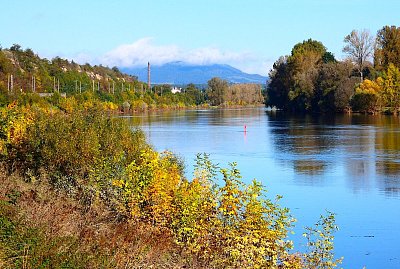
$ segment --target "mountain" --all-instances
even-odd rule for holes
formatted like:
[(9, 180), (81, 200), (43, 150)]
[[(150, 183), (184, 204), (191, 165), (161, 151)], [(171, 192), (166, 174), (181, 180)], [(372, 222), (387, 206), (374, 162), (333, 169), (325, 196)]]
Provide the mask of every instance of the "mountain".
[[(161, 84), (165, 83), (175, 85), (179, 85), (192, 83), (197, 84), (206, 84), (208, 80), (214, 77), (218, 77), (232, 83), (250, 83), (265, 84), (267, 79), (268, 78), (257, 74), (248, 74), (228, 65), (224, 64), (200, 65), (195, 65), (182, 62), (173, 62), (158, 66), (151, 66), (151, 82), (155, 84)], [(140, 81), (147, 81), (147, 67), (143, 67), (139, 68), (120, 68), (121, 71), (130, 75), (138, 76)]]

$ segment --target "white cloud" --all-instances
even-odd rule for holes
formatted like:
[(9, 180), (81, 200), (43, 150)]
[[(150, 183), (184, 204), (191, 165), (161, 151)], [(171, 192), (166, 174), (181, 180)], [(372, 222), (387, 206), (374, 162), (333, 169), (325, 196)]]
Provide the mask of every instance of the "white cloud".
[(159, 46), (152, 44), (152, 38), (143, 38), (131, 44), (127, 44), (121, 45), (107, 53), (99, 60), (105, 65), (112, 66), (129, 67), (146, 65), (148, 61), (157, 65), (172, 61), (178, 58), (182, 51), (175, 45)]
[(260, 73), (265, 74), (269, 71), (262, 70), (263, 63), (249, 52), (241, 52), (223, 51), (216, 47), (203, 47), (190, 50), (186, 50), (175, 45), (158, 45), (154, 43), (154, 39), (147, 37), (138, 40), (131, 44), (123, 44), (105, 54), (105, 55), (99, 58), (96, 62), (109, 66), (129, 67), (140, 66), (146, 66), (148, 61), (154, 65), (161, 65), (169, 62), (178, 61), (182, 61), (188, 63), (201, 65), (218, 63), (221, 64), (229, 64), (240, 69), (244, 68), (248, 66), (247, 70), (251, 70), (255, 73)]
[(187, 53), (183, 53), (182, 61), (194, 64), (201, 64), (224, 63), (237, 63), (252, 59), (254, 58), (251, 54), (246, 52), (242, 53), (238, 53), (226, 51), (222, 51), (217, 48), (213, 47), (207, 47), (203, 48), (200, 48), (189, 51)]
[(131, 44), (125, 44), (121, 45), (99, 57), (97, 57), (87, 52), (80, 52), (73, 55), (64, 55), (59, 52), (58, 56), (72, 60), (80, 64), (90, 63), (91, 64), (101, 64), (105, 66), (131, 67), (146, 66), (149, 61), (153, 65), (161, 65), (169, 62), (180, 61), (192, 64), (202, 65), (211, 64), (228, 64), (248, 73), (267, 75), (274, 62), (267, 59), (262, 59), (249, 52), (242, 52), (224, 51), (216, 47), (210, 46), (186, 50), (175, 45), (158, 45), (154, 43), (154, 39), (147, 37), (138, 40)]
[(95, 62), (90, 54), (86, 53), (78, 53), (78, 54), (71, 58), (70, 60), (74, 60), (76, 62), (80, 64), (92, 63), (96, 63)]
[(274, 61), (272, 60), (266, 59), (268, 60), (262, 60), (258, 61), (256, 60), (245, 62), (238, 66), (237, 67), (241, 70), (247, 73), (252, 74), (259, 74), (265, 76), (267, 76), (273, 65)]

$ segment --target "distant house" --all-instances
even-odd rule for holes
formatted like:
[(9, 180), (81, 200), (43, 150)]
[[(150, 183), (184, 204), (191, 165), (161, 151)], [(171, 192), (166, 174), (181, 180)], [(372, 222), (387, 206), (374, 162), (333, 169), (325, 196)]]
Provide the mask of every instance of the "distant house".
[(171, 88), (171, 92), (174, 94), (179, 93), (181, 93), (182, 89), (183, 88), (179, 88), (175, 86)]

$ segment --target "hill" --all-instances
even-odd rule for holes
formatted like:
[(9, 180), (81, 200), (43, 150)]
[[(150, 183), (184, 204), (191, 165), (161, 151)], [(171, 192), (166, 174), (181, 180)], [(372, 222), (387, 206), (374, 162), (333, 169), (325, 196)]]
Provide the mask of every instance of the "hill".
[[(229, 86), (227, 82), (239, 82), (247, 78), (246, 82), (261, 83), (255, 79), (251, 79), (239, 70), (225, 65), (201, 66), (195, 66), (177, 62), (169, 64), (163, 67), (153, 69), (153, 74), (161, 74), (160, 69), (165, 68), (172, 74), (179, 75), (188, 80), (177, 80), (171, 81), (171, 79), (157, 80), (176, 84), (180, 83), (184, 91), (180, 94), (172, 94), (170, 85), (156, 85), (153, 78), (152, 83), (153, 87), (149, 90), (147, 83), (139, 81), (137, 76), (126, 74), (124, 70), (120, 71), (117, 67), (110, 68), (100, 65), (91, 66), (90, 64), (80, 65), (72, 61), (56, 57), (50, 60), (40, 57), (30, 49), (23, 50), (20, 45), (16, 44), (8, 49), (0, 49), (0, 105), (7, 104), (13, 100), (19, 99), (23, 103), (31, 102), (25, 93), (48, 93), (57, 92), (76, 97), (81, 100), (76, 105), (83, 104), (86, 100), (106, 102), (102, 105), (114, 107), (124, 112), (161, 108), (173, 108), (200, 105), (234, 105), (257, 104), (263, 103), (260, 85), (252, 84), (235, 84)], [(208, 94), (203, 90), (205, 86), (199, 82), (206, 83), (211, 78), (216, 76), (227, 78), (211, 90), (214, 94)], [(182, 85), (194, 78), (193, 73), (202, 75), (193, 80), (198, 85)], [(219, 85), (226, 88), (223, 94), (217, 93)]]
[(91, 64), (80, 65), (72, 61), (56, 57), (50, 60), (40, 57), (29, 48), (24, 50), (17, 43), (8, 49), (0, 49), (0, 91), (13, 91), (28, 92), (32, 91), (41, 92), (48, 92), (57, 91), (69, 93), (99, 90), (106, 92), (122, 90), (128, 87), (135, 88), (142, 88), (141, 84), (136, 77), (121, 73), (116, 67), (110, 68), (100, 65), (89, 65)]
[[(213, 77), (218, 77), (232, 83), (250, 83), (265, 84), (267, 77), (256, 74), (249, 74), (242, 71), (229, 65), (223, 64), (201, 65), (195, 65), (182, 62), (172, 62), (159, 66), (151, 66), (151, 82), (157, 84), (162, 84), (164, 83), (176, 85), (183, 85), (191, 83), (198, 84), (204, 84)], [(120, 68), (122, 72), (137, 76), (140, 81), (147, 81), (147, 68), (143, 67), (139, 67), (137, 68)]]

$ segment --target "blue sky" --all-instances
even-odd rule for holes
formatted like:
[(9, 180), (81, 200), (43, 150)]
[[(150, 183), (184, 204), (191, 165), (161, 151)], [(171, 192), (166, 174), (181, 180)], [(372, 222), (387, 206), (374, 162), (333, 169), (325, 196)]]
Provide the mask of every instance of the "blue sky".
[(73, 59), (78, 62), (114, 66), (144, 66), (149, 60), (153, 65), (178, 60), (201, 64), (212, 63), (227, 63), (248, 72), (266, 75), (274, 62), (279, 56), (289, 54), (295, 44), (309, 38), (321, 41), (339, 60), (345, 57), (342, 51), (344, 37), (354, 29), (368, 29), (373, 35), (386, 24), (400, 26), (400, 0), (377, 1), (367, 0), (242, 0), (204, 0), (200, 1), (178, 0), (154, 0), (140, 1), (116, 0), (110, 1), (96, 0), (57, 0), (24, 1), (20, 0), (0, 0), (2, 12), (0, 19), (0, 44), (4, 47), (9, 47), (14, 43), (18, 43), (24, 48), (31, 48), (41, 56), (49, 58), (57, 56)]

